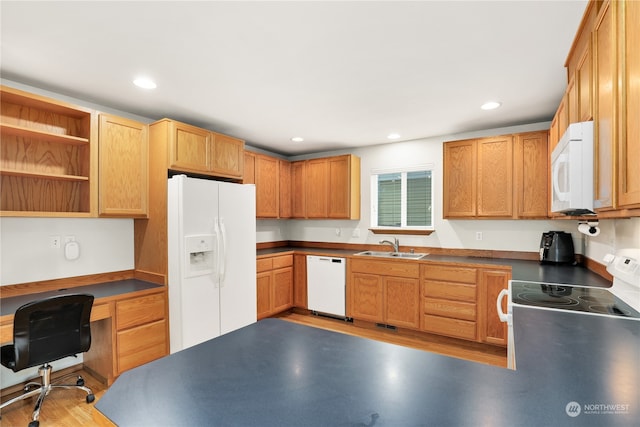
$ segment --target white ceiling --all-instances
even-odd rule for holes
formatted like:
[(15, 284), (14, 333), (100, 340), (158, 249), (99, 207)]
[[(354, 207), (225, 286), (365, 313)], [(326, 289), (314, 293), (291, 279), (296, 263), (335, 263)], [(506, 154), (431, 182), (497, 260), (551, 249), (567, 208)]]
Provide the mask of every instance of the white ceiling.
[[(288, 155), (386, 143), (389, 132), (398, 132), (406, 140), (550, 120), (567, 84), (564, 63), (587, 2), (583, 1), (427, 1), (219, 2), (164, 2), (154, 1), (132, 2), (1, 2), (1, 73), (4, 78), (154, 119), (169, 117), (245, 139), (249, 145)], [(133, 77), (144, 74), (156, 80), (159, 88), (147, 92), (132, 85)], [(491, 112), (478, 108), (487, 100), (500, 100), (504, 106)], [(289, 140), (295, 135), (306, 139), (300, 144)]]

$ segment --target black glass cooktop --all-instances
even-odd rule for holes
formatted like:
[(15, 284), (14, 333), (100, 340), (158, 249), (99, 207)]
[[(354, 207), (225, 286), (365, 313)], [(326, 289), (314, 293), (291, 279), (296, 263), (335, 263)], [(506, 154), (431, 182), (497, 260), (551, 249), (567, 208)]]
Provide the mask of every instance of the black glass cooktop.
[(512, 302), (516, 304), (584, 312), (625, 317), (640, 318), (640, 313), (606, 289), (591, 287), (580, 287), (565, 285), (546, 284), (531, 282), (511, 282)]

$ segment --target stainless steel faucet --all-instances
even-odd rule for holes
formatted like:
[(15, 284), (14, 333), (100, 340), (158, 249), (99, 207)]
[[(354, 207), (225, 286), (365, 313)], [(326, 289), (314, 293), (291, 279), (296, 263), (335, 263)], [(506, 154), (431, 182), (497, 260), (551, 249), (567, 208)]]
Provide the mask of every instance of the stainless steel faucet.
[(392, 246), (394, 250), (394, 252), (399, 252), (399, 242), (397, 238), (395, 237), (394, 236), (394, 241), (392, 242), (388, 240), (382, 240), (378, 243), (383, 244), (388, 244)]

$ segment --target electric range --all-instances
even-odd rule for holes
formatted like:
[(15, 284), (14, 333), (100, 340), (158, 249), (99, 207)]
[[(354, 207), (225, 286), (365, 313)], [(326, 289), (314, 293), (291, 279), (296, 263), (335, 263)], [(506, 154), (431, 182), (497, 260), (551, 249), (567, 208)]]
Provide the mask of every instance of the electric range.
[[(610, 288), (593, 287), (571, 284), (547, 283), (513, 280), (509, 281), (509, 288), (501, 291), (497, 298), (496, 305), (499, 318), (508, 325), (507, 361), (509, 369), (515, 369), (515, 351), (513, 329), (513, 307), (517, 306), (545, 310), (566, 310), (580, 316), (584, 314), (640, 321), (640, 249), (628, 249), (619, 251), (617, 255), (607, 255), (604, 260), (607, 264), (607, 271), (614, 277)], [(502, 300), (507, 297), (507, 312), (502, 312)]]
[(636, 318), (640, 319), (640, 313), (612, 292), (604, 288), (558, 284), (518, 281), (511, 281), (511, 301), (515, 304), (553, 309), (577, 311), (585, 313)]

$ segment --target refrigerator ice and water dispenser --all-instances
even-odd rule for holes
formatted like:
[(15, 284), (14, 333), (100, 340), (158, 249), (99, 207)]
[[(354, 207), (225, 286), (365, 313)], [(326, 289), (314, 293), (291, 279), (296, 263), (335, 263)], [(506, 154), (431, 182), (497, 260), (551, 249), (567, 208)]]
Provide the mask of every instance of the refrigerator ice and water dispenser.
[(195, 235), (185, 236), (185, 245), (186, 263), (184, 273), (184, 277), (192, 277), (210, 274), (214, 272), (214, 263), (215, 257), (214, 251), (215, 235), (211, 234), (207, 235)]

